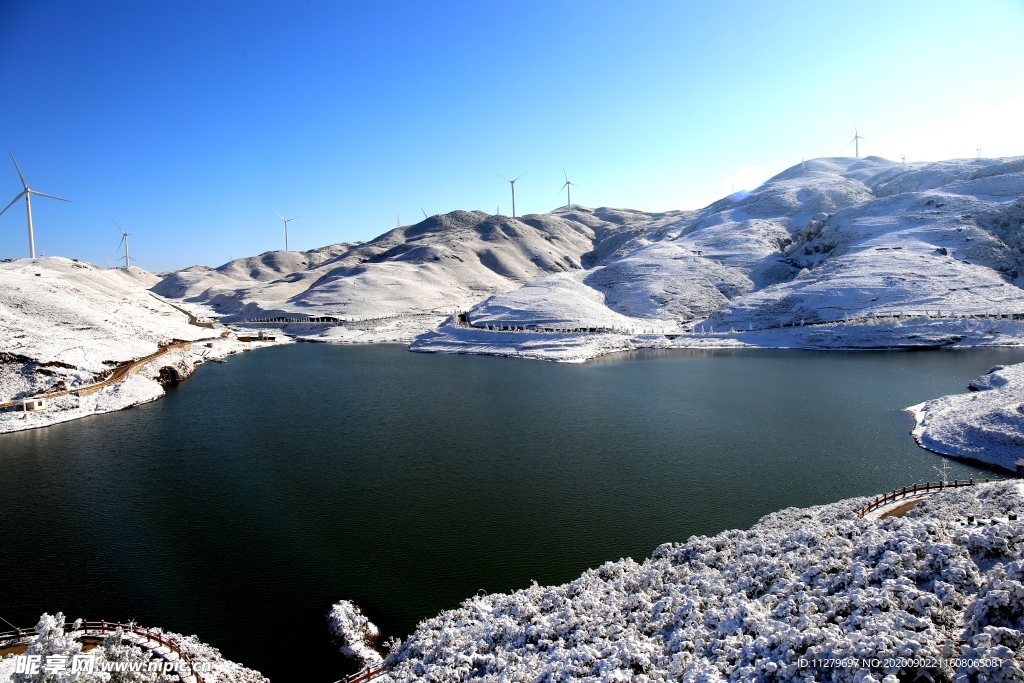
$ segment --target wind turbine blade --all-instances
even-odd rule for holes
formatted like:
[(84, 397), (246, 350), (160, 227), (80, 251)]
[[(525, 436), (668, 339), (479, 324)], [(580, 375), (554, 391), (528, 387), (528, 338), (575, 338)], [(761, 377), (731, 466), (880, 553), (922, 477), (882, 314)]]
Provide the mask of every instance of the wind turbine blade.
[(0, 215), (1, 215), (23, 197), (26, 193), (26, 191), (23, 191), (13, 199), (10, 204), (1, 211), (0, 210)]
[(512, 181), (511, 181), (500, 174), (495, 173), (497, 176), (508, 182), (514, 182)]
[(563, 175), (566, 182), (568, 184), (569, 181), (568, 180), (567, 175), (563, 166)]
[(561, 186), (559, 190), (555, 193), (558, 194), (560, 194), (561, 190), (566, 188), (566, 187), (570, 185), (570, 184), (567, 180), (566, 183)]
[(274, 212), (275, 214), (279, 216), (282, 220), (287, 220), (281, 214), (275, 211)]
[(10, 154), (22, 183), (25, 190), (28, 190), (27, 184), (14, 156), (12, 151), (9, 150)]
[(854, 143), (856, 139), (857, 138), (855, 138), (850, 141), (847, 144), (841, 151), (845, 151), (849, 146), (849, 145)]
[(33, 190), (26, 190), (32, 194), (44, 197), (51, 198), (66, 202), (71, 203), (71, 200), (61, 198)]
[(121, 233), (124, 234), (123, 228), (122, 230), (119, 225), (120, 224), (117, 224), (115, 220), (111, 218), (112, 221)]
[(422, 207), (421, 206), (421, 211), (423, 214), (425, 219), (429, 218), (428, 217)]
[(520, 178), (527, 174), (529, 172), (524, 172), (524, 173), (517, 177), (512, 182), (516, 181)]

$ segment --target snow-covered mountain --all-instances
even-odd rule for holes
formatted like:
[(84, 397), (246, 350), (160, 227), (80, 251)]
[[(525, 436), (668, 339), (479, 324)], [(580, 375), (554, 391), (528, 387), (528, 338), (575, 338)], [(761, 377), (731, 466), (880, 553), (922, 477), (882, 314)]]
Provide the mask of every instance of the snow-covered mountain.
[[(458, 211), (389, 232), (368, 243), (293, 254), (272, 253), (211, 269), (194, 269), (174, 274), (153, 288), (159, 293), (213, 306), (226, 322), (277, 316), (330, 316), (349, 321), (401, 316), (425, 316), (405, 333), (422, 333), (413, 350), (488, 353), (577, 361), (608, 351), (649, 346), (795, 346), (821, 348), (866, 348), (1020, 343), (1022, 328), (1012, 317), (1024, 315), (1024, 233), (1024, 158), (959, 160), (905, 165), (871, 157), (816, 159), (786, 170), (753, 191), (729, 196), (701, 210), (657, 213), (575, 206), (519, 219)], [(447, 312), (469, 309), (464, 320), (430, 331)], [(345, 334), (305, 329), (296, 332), (345, 339)], [(289, 267), (265, 265), (291, 259)]]
[[(576, 360), (604, 351), (642, 346), (728, 345), (877, 348), (963, 344), (1017, 344), (1022, 330), (1011, 318), (1024, 314), (1024, 291), (1021, 286), (1024, 209), (1024, 159), (998, 160), (973, 159), (903, 166), (874, 156), (866, 159), (817, 159), (786, 170), (752, 192), (727, 197), (697, 212), (652, 220), (644, 230), (586, 273), (540, 279), (517, 291), (489, 298), (469, 311), (470, 328), (446, 328), (417, 342), (418, 350), (504, 353)], [(620, 336), (602, 341), (540, 337), (525, 351), (523, 338), (472, 328), (611, 329)], [(640, 332), (681, 335), (673, 340), (636, 335)]]
[(601, 258), (599, 249), (621, 232), (628, 234), (630, 217), (638, 224), (645, 219), (636, 213), (607, 211), (587, 222), (567, 220), (555, 214), (526, 216), (516, 219), (477, 212), (458, 211), (431, 217), (417, 224), (394, 229), (367, 243), (341, 244), (309, 252), (270, 252), (259, 257), (234, 261), (214, 270), (197, 266), (171, 275), (153, 289), (159, 294), (211, 305), (228, 322), (275, 316), (329, 316), (348, 320), (449, 312), (475, 304), (490, 295), (510, 291), (543, 276), (582, 268)]

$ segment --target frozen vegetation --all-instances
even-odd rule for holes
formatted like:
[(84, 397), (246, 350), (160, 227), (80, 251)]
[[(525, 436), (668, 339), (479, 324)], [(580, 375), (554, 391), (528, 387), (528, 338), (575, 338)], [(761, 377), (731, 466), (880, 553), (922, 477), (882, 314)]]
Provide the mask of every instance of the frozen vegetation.
[(327, 618), (329, 631), (344, 656), (356, 659), (364, 665), (371, 667), (377, 666), (383, 662), (383, 658), (376, 649), (376, 642), (380, 634), (379, 630), (362, 612), (359, 607), (350, 601), (342, 600), (332, 606)]
[(909, 408), (917, 422), (913, 435), (922, 446), (938, 453), (981, 461), (1015, 471), (1017, 461), (1024, 458), (1024, 363), (1007, 367), (996, 366), (969, 384), (970, 393), (951, 395), (929, 401)]
[[(470, 598), (459, 607), (422, 622), (406, 642), (391, 644), (386, 664), (391, 681), (658, 681), (713, 682), (717, 681), (893, 683), (918, 680), (1000, 683), (1024, 679), (1024, 522), (1008, 520), (1024, 511), (1024, 491), (1018, 482), (1001, 482), (951, 490), (926, 498), (903, 516), (872, 520), (855, 517), (865, 498), (805, 509), (790, 508), (767, 516), (751, 528), (662, 545), (642, 564), (629, 559), (609, 562), (560, 587), (535, 585), (517, 592)], [(358, 641), (367, 627), (355, 623), (353, 641)]]
[[(177, 655), (169, 654), (166, 647), (159, 651), (151, 649), (155, 642), (141, 648), (142, 639), (119, 629), (106, 636), (98, 647), (82, 649), (80, 622), (74, 622), (70, 631), (65, 632), (65, 616), (59, 612), (55, 615), (43, 614), (34, 629), (35, 635), (30, 637), (25, 655), (41, 657), (40, 671), (35, 674), (16, 672), (16, 655), (12, 654), (0, 659), (0, 683), (174, 683), (180, 679), (172, 673), (162, 673), (164, 661), (177, 662)], [(264, 676), (235, 662), (224, 659), (218, 650), (200, 641), (195, 635), (189, 636), (149, 628), (172, 642), (197, 665), (206, 665), (206, 671), (202, 674), (207, 683), (270, 683)], [(85, 652), (93, 655), (93, 672), (72, 671), (72, 658)], [(44, 667), (51, 657), (59, 658), (60, 669), (54, 666), (48, 673)], [(161, 671), (149, 671), (151, 663), (159, 666)]]

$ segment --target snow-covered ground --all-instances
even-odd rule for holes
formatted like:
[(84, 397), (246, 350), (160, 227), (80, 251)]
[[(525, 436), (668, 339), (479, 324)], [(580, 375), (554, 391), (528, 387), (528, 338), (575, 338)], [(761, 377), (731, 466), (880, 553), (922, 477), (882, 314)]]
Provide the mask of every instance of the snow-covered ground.
[(916, 426), (912, 434), (922, 446), (938, 453), (976, 460), (1016, 471), (1016, 462), (1024, 458), (1024, 363), (1010, 366), (996, 366), (970, 384), (971, 393), (950, 395), (922, 403), (907, 409), (915, 416)]
[[(330, 317), (341, 321), (328, 326), (294, 328), (289, 332), (321, 341), (412, 341), (417, 351), (492, 354), (577, 362), (611, 351), (649, 347), (730, 346), (827, 348), (883, 348), (1020, 344), (1024, 337), (1024, 159), (968, 159), (906, 165), (873, 157), (816, 159), (786, 170), (755, 190), (727, 197), (701, 210), (654, 214), (622, 209), (573, 207), (515, 219), (459, 210), (391, 231), (364, 244), (339, 244), (307, 252), (270, 252), (215, 268), (195, 267), (171, 275), (155, 286), (157, 293), (206, 308), (228, 324), (263, 318)], [(453, 311), (465, 312), (464, 324), (439, 325)], [(521, 332), (555, 336), (524, 341)]]
[[(698, 212), (652, 217), (640, 229), (584, 272), (546, 276), (511, 292), (494, 295), (470, 309), (466, 317), (473, 326), (519, 330), (545, 329), (599, 329), (627, 333), (630, 347), (710, 345), (718, 338), (725, 345), (818, 348), (881, 348), (1020, 344), (1024, 337), (1024, 263), (1021, 251), (1024, 246), (1024, 159), (996, 160), (975, 159), (903, 166), (879, 158), (814, 160), (785, 171), (751, 193), (728, 197)], [(564, 342), (550, 344), (552, 354), (522, 351), (522, 339), (506, 333), (481, 344), (479, 335), (456, 326), (423, 336), (412, 348), (423, 351), (487, 353), (559, 360), (582, 360), (622, 344), (576, 342), (580, 356), (564, 354)], [(566, 221), (578, 219), (585, 209), (552, 212)], [(655, 339), (650, 331), (675, 338)]]
[[(767, 516), (751, 528), (662, 545), (642, 564), (627, 558), (605, 564), (562, 586), (534, 586), (517, 592), (476, 597), (421, 623), (405, 642), (391, 644), (384, 681), (684, 681), (688, 683), (726, 681), (893, 683), (908, 681), (1006, 682), (1024, 680), (1024, 521), (1009, 521), (1009, 514), (1024, 514), (1024, 490), (1019, 482), (1000, 482), (953, 490), (928, 497), (900, 518), (858, 519), (855, 512), (867, 501), (861, 498), (805, 509), (790, 508)], [(351, 624), (350, 643), (366, 643), (367, 625), (353, 618), (332, 622), (335, 628)]]
[(556, 213), (516, 218), (461, 211), (431, 217), (415, 225), (397, 228), (367, 243), (334, 245), (309, 252), (269, 252), (260, 256), (233, 261), (216, 269), (197, 266), (169, 275), (154, 288), (155, 293), (194, 305), (202, 305), (226, 324), (244, 324), (255, 319), (280, 318), (332, 317), (346, 324), (290, 327), (288, 333), (320, 341), (347, 342), (412, 341), (416, 336), (438, 327), (452, 312), (465, 310), (493, 295), (509, 292), (549, 274), (581, 272), (639, 232), (651, 216), (638, 212), (603, 209), (565, 217)]
[(46, 410), (38, 412), (0, 411), (0, 433), (45, 426), (89, 415), (117, 410), (160, 398), (164, 394), (160, 380), (187, 378), (199, 363), (219, 359), (254, 346), (221, 335), (223, 330), (190, 325), (188, 317), (147, 290), (160, 279), (136, 267), (109, 269), (58, 257), (0, 261), (0, 403), (24, 398), (86, 387), (107, 377), (119, 366), (155, 354), (161, 347), (176, 342), (199, 342), (167, 353), (129, 374), (123, 381), (80, 396), (69, 393), (50, 400)]

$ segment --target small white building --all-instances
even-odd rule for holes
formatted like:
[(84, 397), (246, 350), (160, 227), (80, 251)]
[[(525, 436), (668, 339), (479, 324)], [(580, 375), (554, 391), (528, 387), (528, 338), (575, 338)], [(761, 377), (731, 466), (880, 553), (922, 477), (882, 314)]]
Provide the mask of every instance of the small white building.
[(21, 407), (23, 411), (30, 412), (45, 410), (47, 406), (46, 399), (34, 398), (32, 399), (26, 399), (21, 402)]

